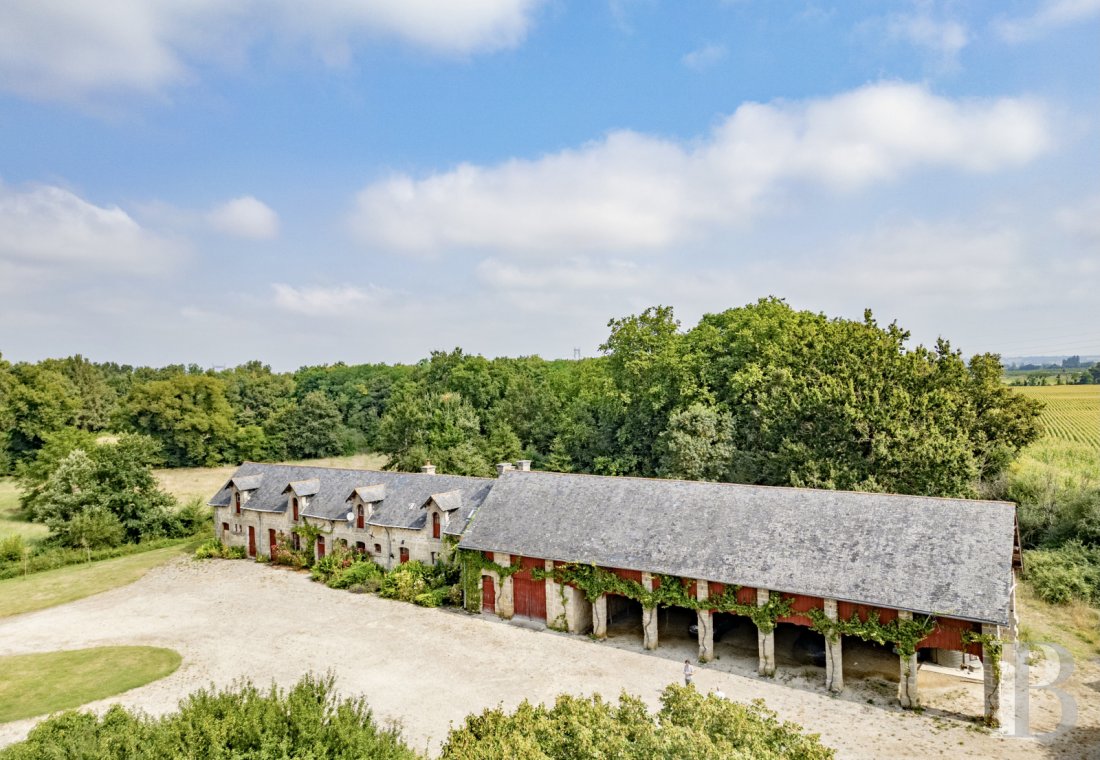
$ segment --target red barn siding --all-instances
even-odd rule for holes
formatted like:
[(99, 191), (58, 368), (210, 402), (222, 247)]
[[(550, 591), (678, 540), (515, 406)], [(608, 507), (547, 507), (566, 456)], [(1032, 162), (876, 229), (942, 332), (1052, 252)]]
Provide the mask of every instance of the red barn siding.
[(790, 623), (805, 626), (810, 626), (812, 622), (810, 618), (804, 614), (800, 614), (812, 609), (822, 609), (824, 605), (824, 601), (822, 598), (802, 595), (788, 595), (784, 594), (783, 598), (793, 598), (792, 608), (792, 614), (787, 616), (778, 618), (778, 622)]
[(640, 584), (642, 581), (642, 571), (633, 570), (609, 568), (610, 572), (625, 580), (632, 580)]
[(937, 629), (919, 643), (917, 648), (933, 647), (967, 652), (974, 655), (981, 656), (981, 645), (976, 643), (964, 648), (962, 641), (962, 631), (973, 631), (976, 626), (972, 622), (949, 618), (937, 618)]
[(740, 587), (737, 593), (737, 601), (742, 604), (756, 604), (757, 600), (757, 589), (754, 587)]
[(514, 611), (516, 615), (542, 620), (546, 620), (546, 585), (545, 580), (536, 580), (532, 578), (531, 573), (532, 568), (545, 568), (544, 560), (535, 558), (526, 557), (519, 559), (522, 569), (513, 575)]
[(863, 605), (840, 601), (838, 604), (838, 617), (844, 620), (850, 619), (853, 613), (858, 613), (860, 621), (866, 621), (872, 610), (877, 610), (880, 622), (885, 623), (893, 620), (897, 618), (897, 610), (888, 608), (879, 608), (868, 605)]

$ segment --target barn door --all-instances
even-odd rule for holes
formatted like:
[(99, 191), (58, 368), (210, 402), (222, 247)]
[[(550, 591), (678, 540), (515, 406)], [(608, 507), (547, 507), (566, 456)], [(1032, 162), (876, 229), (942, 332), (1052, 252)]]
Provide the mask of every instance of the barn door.
[(488, 576), (482, 576), (482, 610), (488, 612), (495, 613), (495, 587), (492, 578)]
[(256, 543), (255, 530), (254, 526), (248, 526), (248, 553), (250, 557), (256, 557)]
[(536, 567), (541, 569), (545, 566), (543, 560), (532, 558), (521, 558), (521, 565), (522, 569), (513, 575), (514, 610), (516, 615), (542, 620), (546, 620), (546, 580), (536, 580), (532, 578), (531, 570)]

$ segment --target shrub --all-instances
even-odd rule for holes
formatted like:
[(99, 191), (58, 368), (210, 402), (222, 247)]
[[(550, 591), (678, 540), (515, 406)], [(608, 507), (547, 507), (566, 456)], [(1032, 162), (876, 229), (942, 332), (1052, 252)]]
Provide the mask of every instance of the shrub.
[(1025, 576), (1039, 597), (1051, 604), (1067, 604), (1075, 599), (1100, 604), (1100, 548), (1090, 548), (1077, 541), (1071, 541), (1061, 548), (1026, 551), (1024, 561)]
[(219, 539), (209, 539), (198, 546), (193, 557), (197, 559), (220, 558), (225, 556), (226, 548)]
[(254, 560), (258, 563), (265, 564), (270, 563), (270, 557), (265, 554), (257, 554)]
[(22, 536), (17, 534), (13, 534), (5, 537), (0, 542), (0, 560), (7, 561), (18, 561), (22, 560), (26, 546)]
[(252, 758), (259, 760), (282, 758), (329, 758), (333, 760), (415, 760), (419, 756), (404, 743), (397, 728), (377, 726), (363, 698), (338, 700), (335, 693), (333, 676), (318, 677), (307, 675), (286, 693), (273, 686), (266, 693), (246, 682), (222, 691), (199, 690), (182, 701), (177, 711), (158, 719), (114, 705), (101, 718), (91, 713), (66, 712), (45, 720), (32, 730), (26, 740), (0, 751), (1, 760), (37, 760), (41, 758), (81, 758), (85, 760), (120, 760), (124, 758)]
[(746, 705), (712, 695), (702, 695), (692, 687), (669, 685), (661, 695), (662, 708), (653, 716), (639, 698), (622, 693), (616, 706), (598, 696), (582, 698), (561, 694), (552, 707), (524, 702), (510, 714), (500, 707), (467, 717), (463, 725), (452, 729), (442, 749), (441, 760), (503, 760), (507, 758), (540, 758), (544, 760), (594, 760), (613, 757), (622, 760), (648, 760), (652, 758), (751, 758), (758, 760), (831, 760), (835, 751), (821, 744), (817, 735), (804, 734), (799, 725), (781, 721), (759, 701)]
[(180, 535), (190, 536), (204, 533), (208, 535), (213, 525), (213, 510), (204, 504), (201, 498), (194, 498), (179, 510), (177, 516), (180, 526)]
[(428, 578), (431, 574), (431, 568), (418, 561), (414, 561), (398, 565), (386, 575), (381, 584), (380, 591), (381, 596), (408, 602), (412, 602), (419, 595), (429, 590)]
[(327, 583), (337, 574), (352, 564), (355, 560), (355, 556), (345, 549), (337, 548), (330, 553), (315, 562), (311, 568), (311, 578), (315, 581)]
[(444, 604), (448, 599), (452, 587), (442, 586), (417, 595), (413, 598), (413, 602), (419, 606), (430, 607), (438, 607)]
[(376, 581), (375, 589), (378, 588), (385, 573), (382, 567), (370, 560), (356, 562), (341, 570), (331, 577), (327, 583), (329, 587), (337, 589), (347, 589), (356, 585), (365, 585), (367, 581)]
[(226, 548), (225, 554), (223, 556), (228, 559), (244, 559), (248, 556), (245, 547), (241, 546), (232, 546)]

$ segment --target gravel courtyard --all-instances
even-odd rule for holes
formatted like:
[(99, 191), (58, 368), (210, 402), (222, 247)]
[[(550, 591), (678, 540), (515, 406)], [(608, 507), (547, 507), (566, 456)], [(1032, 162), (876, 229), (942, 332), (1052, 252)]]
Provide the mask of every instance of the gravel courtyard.
[[(651, 655), (626, 637), (602, 643), (466, 615), (327, 589), (299, 573), (243, 561), (197, 561), (181, 559), (151, 571), (137, 583), (73, 603), (0, 621), (0, 655), (114, 644), (145, 644), (174, 648), (184, 656), (180, 670), (164, 679), (91, 706), (98, 708), (114, 702), (156, 713), (173, 709), (179, 699), (195, 688), (245, 677), (260, 683), (292, 684), (304, 671), (334, 671), (344, 692), (365, 694), (378, 719), (399, 722), (412, 746), (434, 752), (452, 724), (485, 707), (549, 700), (560, 692), (617, 694), (625, 688), (655, 705), (662, 686), (680, 679), (683, 658), (693, 653), (686, 641), (674, 642)], [(980, 712), (980, 686), (952, 678), (921, 673), (921, 690), (928, 708), (921, 714), (893, 708), (887, 683), (852, 681), (841, 698), (827, 696), (815, 678), (789, 669), (774, 681), (756, 678), (751, 660), (730, 657), (697, 668), (696, 683), (701, 690), (721, 689), (732, 700), (762, 699), (781, 716), (816, 732), (844, 758), (953, 756), (979, 758), (1100, 757), (1100, 670), (1095, 663), (1079, 663), (1073, 689), (1077, 704), (1077, 728), (1050, 745), (984, 731), (960, 715)], [(1039, 730), (1058, 721), (1054, 695), (1040, 691), (1031, 706), (1033, 725)], [(0, 726), (0, 746), (21, 739), (35, 722), (27, 719)]]

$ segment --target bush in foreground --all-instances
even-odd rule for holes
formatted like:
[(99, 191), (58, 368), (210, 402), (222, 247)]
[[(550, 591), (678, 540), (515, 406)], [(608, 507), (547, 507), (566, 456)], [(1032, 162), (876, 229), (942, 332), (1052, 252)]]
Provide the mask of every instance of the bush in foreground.
[(253, 760), (282, 760), (286, 758), (310, 758), (314, 760), (414, 760), (420, 756), (406, 745), (396, 727), (379, 728), (362, 698), (339, 700), (335, 694), (333, 676), (318, 677), (307, 675), (287, 692), (273, 687), (265, 693), (248, 683), (221, 691), (199, 690), (182, 701), (178, 711), (157, 719), (113, 705), (101, 718), (89, 713), (65, 712), (35, 726), (27, 740), (0, 751), (0, 760), (41, 760), (45, 758), (79, 758), (83, 760), (129, 760), (139, 758), (183, 758), (187, 760), (222, 758), (249, 758)]
[(692, 687), (669, 685), (661, 695), (662, 707), (654, 717), (639, 698), (622, 694), (616, 706), (596, 696), (588, 698), (560, 695), (552, 708), (523, 702), (510, 714), (499, 708), (468, 716), (463, 726), (451, 730), (440, 760), (600, 760), (611, 757), (620, 760), (648, 760), (652, 758), (715, 758), (753, 760), (826, 760), (834, 757), (834, 751), (820, 743), (817, 735), (804, 734), (798, 725), (781, 721), (758, 700), (747, 706), (712, 695), (702, 695)]

